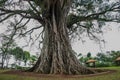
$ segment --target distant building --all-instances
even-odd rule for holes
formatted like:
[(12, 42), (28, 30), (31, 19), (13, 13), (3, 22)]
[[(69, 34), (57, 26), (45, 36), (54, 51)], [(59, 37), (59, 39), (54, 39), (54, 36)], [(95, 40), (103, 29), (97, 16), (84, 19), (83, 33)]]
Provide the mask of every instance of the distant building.
[(95, 64), (96, 60), (92, 59), (91, 59), (86, 62), (86, 63), (88, 67), (95, 67)]
[(120, 57), (118, 57), (115, 61), (115, 62), (117, 66), (120, 66)]

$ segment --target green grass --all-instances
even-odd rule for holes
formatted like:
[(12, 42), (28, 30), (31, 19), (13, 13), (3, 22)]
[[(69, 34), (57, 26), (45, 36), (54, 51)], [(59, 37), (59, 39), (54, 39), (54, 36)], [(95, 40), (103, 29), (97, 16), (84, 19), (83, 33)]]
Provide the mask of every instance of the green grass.
[(8, 70), (0, 69), (0, 73), (7, 71), (10, 71)]
[[(81, 78), (41, 78), (29, 77), (14, 75), (0, 74), (0, 80), (120, 80), (120, 67), (106, 67), (103, 69), (108, 69), (117, 70), (117, 72), (110, 74), (106, 74), (98, 76), (91, 77)], [(4, 70), (0, 70), (0, 73), (4, 72)]]

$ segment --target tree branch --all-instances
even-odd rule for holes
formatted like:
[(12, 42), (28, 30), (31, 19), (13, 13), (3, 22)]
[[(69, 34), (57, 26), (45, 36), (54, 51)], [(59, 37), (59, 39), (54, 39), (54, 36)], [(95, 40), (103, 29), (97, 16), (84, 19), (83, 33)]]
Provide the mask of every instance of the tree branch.
[(109, 12), (119, 12), (120, 10), (120, 5), (116, 4), (119, 6), (114, 5), (108, 9), (104, 11), (102, 11), (98, 13), (88, 14), (90, 15), (85, 16), (81, 16), (73, 14), (70, 14), (68, 17), (67, 27), (70, 28), (71, 28), (73, 24), (77, 24), (79, 22), (86, 21), (90, 20), (88, 21), (95, 20), (96, 20), (108, 22), (119, 22), (120, 20), (118, 19), (113, 19), (101, 18), (98, 16), (104, 15)]
[(43, 26), (38, 26), (40, 27), (35, 27), (29, 30), (24, 33), (23, 33), (19, 35), (24, 35), (28, 33), (32, 33), (35, 29), (38, 29), (42, 27)]
[[(0, 8), (0, 11), (4, 12), (4, 14), (2, 12), (0, 15), (1, 17), (2, 15), (10, 13), (13, 14), (13, 15), (9, 15), (8, 17), (15, 15), (16, 14), (20, 15), (22, 17), (30, 19), (34, 19), (38, 21), (43, 25), (44, 25), (44, 21), (41, 16), (32, 15), (34, 14), (29, 10), (23, 11), (25, 10), (10, 10), (2, 8)], [(9, 18), (4, 18), (4, 20), (8, 19)], [(3, 21), (2, 19), (1, 22)], [(27, 15), (26, 16), (26, 14), (27, 14)]]
[(4, 21), (14, 15), (15, 14), (10, 14), (8, 15), (4, 18), (0, 20), (0, 23)]

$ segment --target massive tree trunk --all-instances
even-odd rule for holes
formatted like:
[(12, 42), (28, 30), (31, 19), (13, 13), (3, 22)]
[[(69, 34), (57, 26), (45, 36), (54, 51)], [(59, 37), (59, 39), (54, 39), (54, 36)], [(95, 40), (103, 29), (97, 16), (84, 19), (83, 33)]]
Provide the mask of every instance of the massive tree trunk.
[[(70, 0), (65, 0), (69, 2), (66, 2), (66, 4), (61, 4), (63, 3), (59, 0), (56, 0), (57, 1), (56, 2), (49, 4), (49, 11), (48, 9), (49, 16), (45, 17), (45, 29), (43, 47), (39, 58), (35, 65), (30, 69), (30, 71), (39, 72), (39, 73), (48, 74), (82, 74), (95, 73), (93, 72), (80, 64), (80, 63), (77, 59), (74, 53), (75, 53), (72, 49), (69, 39), (69, 36), (67, 31), (66, 18), (68, 12), (67, 12)], [(64, 5), (64, 7), (61, 7), (61, 5)], [(55, 0), (51, 0), (51, 1), (55, 1)]]

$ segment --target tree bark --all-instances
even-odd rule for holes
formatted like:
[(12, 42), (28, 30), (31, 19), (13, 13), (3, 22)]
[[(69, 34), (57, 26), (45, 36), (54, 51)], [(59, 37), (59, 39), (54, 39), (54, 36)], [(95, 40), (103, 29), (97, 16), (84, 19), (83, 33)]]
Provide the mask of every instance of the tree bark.
[[(64, 3), (64, 7), (62, 7), (63, 5), (62, 0), (57, 0), (57, 1), (51, 4), (49, 4), (50, 7), (48, 11), (49, 15), (50, 16), (45, 17), (45, 28), (44, 39), (43, 46), (40, 57), (36, 63), (29, 71), (40, 72), (38, 73), (49, 74), (83, 74), (94, 73), (94, 72), (88, 69), (84, 66), (83, 67), (77, 59), (74, 53), (75, 53), (72, 49), (69, 38), (68, 31), (67, 33), (66, 17), (68, 13), (68, 4), (70, 0), (65, 0), (68, 1), (65, 5)], [(56, 0), (51, 0), (54, 1)]]

